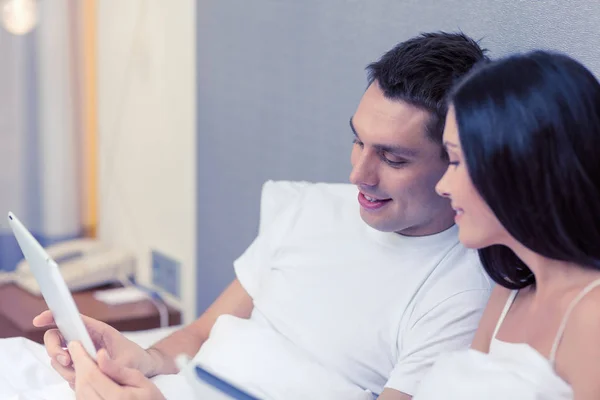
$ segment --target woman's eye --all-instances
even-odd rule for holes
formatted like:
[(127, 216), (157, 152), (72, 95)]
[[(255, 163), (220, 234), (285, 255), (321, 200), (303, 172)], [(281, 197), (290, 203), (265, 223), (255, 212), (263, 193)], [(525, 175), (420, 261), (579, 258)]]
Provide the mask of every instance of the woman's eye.
[(455, 167), (456, 167), (460, 164), (459, 163), (458, 161), (451, 161), (450, 160), (449, 165), (451, 165)]

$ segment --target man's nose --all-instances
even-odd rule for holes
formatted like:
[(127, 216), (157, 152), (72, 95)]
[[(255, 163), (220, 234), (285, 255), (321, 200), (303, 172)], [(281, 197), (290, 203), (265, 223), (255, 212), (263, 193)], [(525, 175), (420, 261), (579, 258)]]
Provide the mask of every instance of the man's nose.
[(355, 185), (374, 186), (378, 184), (377, 161), (372, 159), (374, 158), (364, 152), (363, 152), (358, 159), (354, 164), (350, 176), (350, 182)]

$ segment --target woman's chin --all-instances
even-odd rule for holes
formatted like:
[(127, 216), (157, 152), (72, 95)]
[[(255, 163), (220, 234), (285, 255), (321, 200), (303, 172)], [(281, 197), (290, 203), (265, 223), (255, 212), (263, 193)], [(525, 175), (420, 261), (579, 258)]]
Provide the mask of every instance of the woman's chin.
[(480, 249), (486, 247), (490, 245), (487, 241), (482, 238), (475, 235), (465, 233), (464, 234), (462, 228), (459, 232), (459, 239), (463, 246), (470, 249)]

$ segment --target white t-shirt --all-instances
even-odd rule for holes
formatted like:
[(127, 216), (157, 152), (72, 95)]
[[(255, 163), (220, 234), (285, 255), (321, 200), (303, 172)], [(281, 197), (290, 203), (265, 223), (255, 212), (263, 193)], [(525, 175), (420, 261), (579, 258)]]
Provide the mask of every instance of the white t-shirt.
[(219, 318), (208, 340), (202, 347), (197, 358), (206, 365), (268, 398), (277, 398), (287, 389), (287, 398), (334, 398), (331, 393), (341, 393), (337, 398), (343, 398), (344, 384), (379, 395), (386, 386), (413, 395), (421, 378), (439, 353), (469, 346), (491, 291), (491, 283), (482, 269), (476, 253), (459, 245), (456, 226), (433, 236), (411, 237), (377, 231), (365, 224), (360, 217), (355, 189), (336, 196), (333, 201), (324, 203), (322, 193), (328, 187), (318, 184), (304, 190), (301, 198), (282, 211), (277, 219), (261, 233), (234, 265), (238, 279), (253, 299), (255, 308), (249, 321), (227, 316)]

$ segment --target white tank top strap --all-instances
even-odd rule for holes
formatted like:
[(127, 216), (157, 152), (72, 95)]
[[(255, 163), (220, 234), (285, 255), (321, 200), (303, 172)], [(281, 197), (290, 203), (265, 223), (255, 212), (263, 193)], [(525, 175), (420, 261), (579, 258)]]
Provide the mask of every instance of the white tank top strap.
[(554, 366), (555, 362), (556, 354), (563, 335), (565, 330), (568, 319), (573, 310), (580, 301), (592, 290), (600, 285), (600, 279), (598, 279), (593, 281), (583, 288), (576, 297), (572, 300), (567, 309), (559, 327), (553, 343), (549, 357), (550, 362)]
[(500, 315), (495, 328), (492, 336), (492, 340), (495, 339), (500, 327), (504, 320), (515, 299), (517, 294), (518, 294), (518, 290), (513, 290), (510, 294)]

